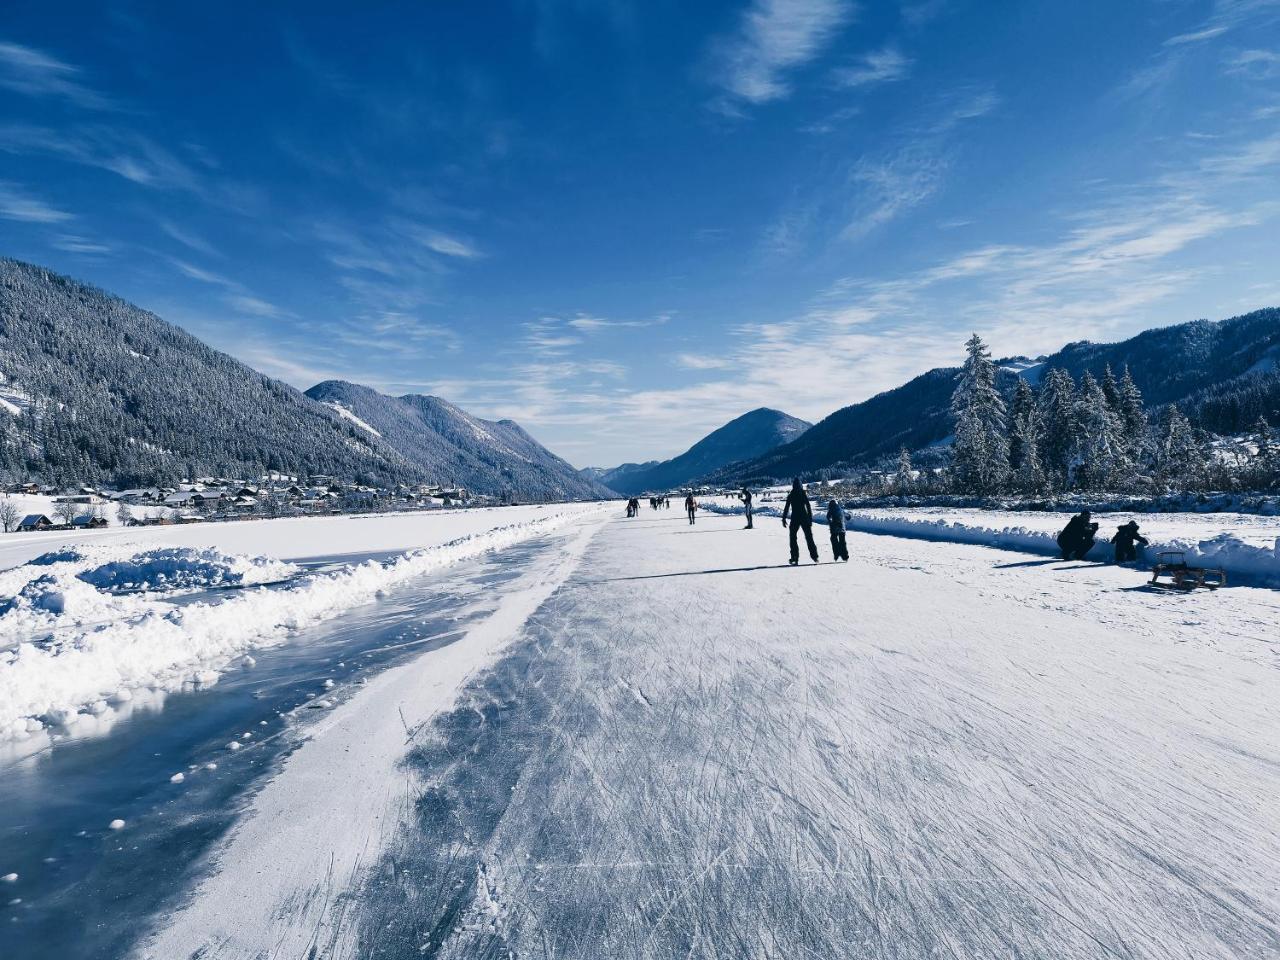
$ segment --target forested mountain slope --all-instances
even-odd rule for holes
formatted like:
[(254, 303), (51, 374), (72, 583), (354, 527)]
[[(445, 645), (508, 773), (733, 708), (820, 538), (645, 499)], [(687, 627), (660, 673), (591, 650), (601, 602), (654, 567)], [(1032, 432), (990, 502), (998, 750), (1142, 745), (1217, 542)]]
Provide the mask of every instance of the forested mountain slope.
[(27, 477), (51, 482), (106, 481), (128, 485), (171, 481), (186, 475), (250, 476), (272, 468), (293, 474), (321, 473), (373, 482), (419, 479), (424, 473), (389, 446), (284, 383), (265, 376), (156, 316), (105, 292), (26, 263), (0, 258), (0, 395), (0, 473), (10, 478)]
[[(1171, 327), (1148, 330), (1122, 342), (1109, 344), (1075, 342), (1037, 361), (1002, 361), (1001, 385), (1010, 389), (1020, 375), (1036, 382), (1048, 368), (1063, 368), (1078, 379), (1086, 370), (1100, 377), (1108, 364), (1118, 374), (1127, 366), (1150, 408), (1176, 402), (1195, 425), (1226, 435), (1250, 429), (1261, 415), (1280, 422), (1280, 309), (1268, 308), (1223, 321), (1199, 320)], [(959, 368), (936, 368), (894, 389), (836, 411), (795, 440), (748, 462), (712, 473), (714, 480), (782, 478), (798, 474), (875, 464), (905, 446), (914, 451), (946, 439), (953, 429), (949, 406)]]
[(578, 471), (541, 445), (512, 420), (488, 421), (475, 417), (439, 397), (415, 395), (390, 397), (361, 385), (336, 380), (319, 383), (306, 392), (308, 397), (327, 405), (371, 435), (376, 435), (411, 463), (444, 483), (461, 485), (473, 491), (493, 495), (507, 494), (522, 499), (569, 499), (613, 496), (612, 491)]

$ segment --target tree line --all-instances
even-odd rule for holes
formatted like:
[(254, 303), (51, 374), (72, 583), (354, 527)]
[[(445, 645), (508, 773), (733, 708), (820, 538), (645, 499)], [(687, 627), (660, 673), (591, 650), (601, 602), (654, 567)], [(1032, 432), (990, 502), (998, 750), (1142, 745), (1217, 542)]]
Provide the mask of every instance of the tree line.
[(1077, 382), (1066, 369), (1047, 369), (1036, 387), (1020, 376), (1010, 397), (997, 384), (997, 369), (986, 345), (976, 333), (966, 342), (966, 359), (950, 404), (955, 423), (949, 468), (936, 478), (921, 480), (912, 469), (909, 452), (902, 450), (893, 483), (898, 492), (946, 487), (947, 491), (981, 495), (1008, 494), (1035, 496), (1066, 492), (1161, 493), (1214, 490), (1265, 490), (1280, 486), (1280, 433), (1262, 416), (1238, 443), (1226, 443), (1190, 422), (1175, 403), (1149, 412), (1127, 366), (1118, 377), (1108, 364), (1100, 378), (1086, 370)]

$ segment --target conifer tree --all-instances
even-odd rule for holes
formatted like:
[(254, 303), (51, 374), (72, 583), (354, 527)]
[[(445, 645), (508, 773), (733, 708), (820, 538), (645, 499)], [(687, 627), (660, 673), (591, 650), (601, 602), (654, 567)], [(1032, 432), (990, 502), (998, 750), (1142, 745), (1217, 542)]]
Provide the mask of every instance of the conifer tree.
[(1015, 394), (1010, 417), (1010, 460), (1014, 488), (1022, 492), (1034, 495), (1044, 493), (1048, 485), (1041, 459), (1042, 433), (1042, 424), (1035, 396), (1028, 383), (1020, 378)]
[(1041, 428), (1041, 463), (1051, 485), (1059, 490), (1065, 488), (1068, 476), (1071, 454), (1076, 442), (1077, 429), (1074, 381), (1067, 371), (1057, 368), (1047, 371), (1038, 399), (1038, 409)]
[(1025, 456), (1026, 442), (1020, 424), (1025, 423), (1028, 413), (1035, 409), (1035, 398), (1030, 386), (1025, 379), (1019, 376), (1009, 412), (1009, 461), (1011, 472), (1016, 473), (1020, 468)]
[(1108, 405), (1113, 412), (1119, 414), (1121, 405), (1121, 393), (1119, 385), (1110, 364), (1106, 363), (1101, 384), (1101, 388)]
[(905, 495), (911, 493), (915, 485), (914, 472), (910, 453), (906, 446), (901, 446), (899, 454), (897, 468), (893, 482), (894, 492), (899, 495)]
[(1119, 400), (1118, 413), (1123, 424), (1125, 440), (1130, 458), (1136, 465), (1144, 460), (1148, 425), (1142, 394), (1133, 380), (1127, 364), (1119, 384)]
[(961, 489), (981, 494), (994, 493), (1007, 481), (1009, 470), (1009, 455), (1005, 404), (995, 384), (995, 368), (988, 349), (976, 332), (966, 343), (967, 357), (952, 399), (952, 411), (956, 418), (952, 468), (956, 480)]
[(1119, 416), (1114, 412), (1101, 386), (1087, 370), (1081, 380), (1075, 406), (1076, 433), (1071, 458), (1071, 481), (1073, 486), (1086, 490), (1122, 489), (1132, 485), (1131, 462), (1126, 453), (1122, 423)]
[(1201, 439), (1188, 420), (1176, 405), (1172, 404), (1163, 411), (1155, 449), (1155, 472), (1157, 481), (1167, 492), (1192, 490), (1201, 488), (1207, 479), (1209, 468), (1209, 455)]

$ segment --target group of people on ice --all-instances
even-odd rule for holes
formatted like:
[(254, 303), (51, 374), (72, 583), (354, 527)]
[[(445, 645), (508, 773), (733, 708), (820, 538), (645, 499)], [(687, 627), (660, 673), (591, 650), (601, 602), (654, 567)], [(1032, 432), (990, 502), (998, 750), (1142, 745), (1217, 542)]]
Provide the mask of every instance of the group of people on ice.
[[(818, 551), (812, 534), (813, 516), (812, 505), (804, 488), (797, 477), (788, 495), (781, 518), (784, 528), (789, 528), (790, 564), (795, 566), (799, 561), (799, 535), (803, 533), (808, 552), (813, 562), (819, 562)], [(827, 516), (833, 559), (847, 561), (849, 557), (845, 539), (846, 518), (843, 509), (837, 500), (833, 498), (828, 502)], [(749, 488), (744, 486), (739, 496), (743, 503), (746, 520), (746, 529), (753, 529), (753, 495)]]
[[(656, 510), (670, 507), (670, 499), (667, 497), (649, 497), (649, 502), (651, 509)], [(640, 505), (639, 498), (632, 498), (628, 500), (626, 508), (626, 517), (631, 518), (637, 516), (640, 510)]]
[[(1092, 521), (1090, 511), (1085, 510), (1070, 519), (1056, 539), (1064, 560), (1084, 560), (1097, 541), (1098, 523)], [(1150, 542), (1139, 533), (1139, 524), (1131, 519), (1128, 523), (1119, 526), (1116, 533), (1109, 541), (1114, 547), (1114, 563), (1119, 564), (1137, 560), (1137, 545), (1146, 546)]]
[[(799, 563), (799, 537), (802, 533), (812, 562), (819, 562), (818, 550), (813, 537), (813, 507), (803, 486), (797, 477), (793, 482), (792, 488), (787, 497), (781, 519), (783, 526), (789, 530), (790, 564), (795, 565)], [(839, 502), (833, 498), (828, 502), (826, 514), (833, 559), (848, 562), (849, 556), (846, 540), (846, 516)], [(744, 486), (739, 496), (743, 503), (746, 520), (746, 529), (754, 529), (754, 497), (750, 489)], [(693, 491), (689, 491), (683, 501), (689, 524), (694, 525), (699, 507)], [(626, 512), (628, 518), (636, 516), (640, 510), (638, 498), (628, 500)], [(650, 498), (651, 506), (656, 509), (669, 505), (669, 497)]]

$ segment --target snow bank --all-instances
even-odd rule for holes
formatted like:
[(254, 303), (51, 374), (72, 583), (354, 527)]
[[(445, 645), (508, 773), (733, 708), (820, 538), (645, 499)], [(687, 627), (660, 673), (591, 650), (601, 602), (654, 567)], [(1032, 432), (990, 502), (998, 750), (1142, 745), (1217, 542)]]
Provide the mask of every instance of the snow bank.
[[(926, 513), (907, 510), (872, 512), (846, 509), (847, 530), (936, 541), (974, 544), (1047, 555), (1058, 555), (1057, 534), (1068, 518), (1066, 514), (1041, 514), (1025, 523), (1003, 524), (1010, 514), (984, 515), (983, 511), (955, 511), (931, 510)], [(1261, 527), (1215, 531), (1210, 537), (1196, 536), (1196, 527), (1212, 529), (1191, 516), (1180, 524), (1174, 519), (1162, 525), (1165, 531), (1158, 535), (1144, 530), (1151, 544), (1144, 551), (1148, 561), (1162, 550), (1183, 551), (1189, 564), (1223, 568), (1234, 579), (1269, 586), (1280, 586), (1280, 539), (1273, 523), (1268, 529), (1274, 536), (1264, 537)], [(1093, 514), (1099, 525), (1100, 539), (1088, 556), (1088, 560), (1105, 561), (1112, 559), (1115, 550), (1107, 541), (1127, 515)], [(743, 514), (742, 506), (704, 503), (702, 509), (721, 514)], [(779, 517), (782, 508), (767, 506), (755, 510), (756, 516)], [(825, 517), (815, 504), (815, 523), (825, 524)]]
[(17, 644), (0, 652), (0, 740), (18, 738), (51, 725), (69, 725), (84, 715), (100, 714), (138, 689), (175, 689), (187, 683), (214, 683), (218, 671), (249, 648), (282, 642), (291, 630), (332, 618), (410, 579), (451, 564), (550, 532), (583, 515), (577, 510), (476, 533), (383, 562), (370, 561), (296, 580), (285, 588), (248, 590), (219, 603), (199, 602), (177, 607), (154, 594), (118, 594), (94, 584), (154, 582), (160, 573), (173, 573), (194, 582), (200, 577), (273, 576), (290, 565), (250, 558), (212, 558), (195, 551), (155, 551), (86, 568), (91, 559), (79, 550), (60, 551), (35, 564), (4, 572), (2, 580), (26, 580), (0, 611), (0, 647), (8, 640)]

